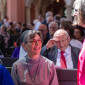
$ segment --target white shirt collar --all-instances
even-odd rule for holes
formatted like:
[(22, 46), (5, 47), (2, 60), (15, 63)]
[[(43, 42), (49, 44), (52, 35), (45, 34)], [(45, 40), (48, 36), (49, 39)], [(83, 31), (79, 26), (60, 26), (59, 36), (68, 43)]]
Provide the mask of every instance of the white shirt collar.
[[(69, 45), (65, 51), (65, 53), (69, 54), (70, 50), (71, 52), (71, 47)], [(58, 53), (62, 52), (60, 51), (62, 50), (58, 49)]]
[[(69, 69), (73, 69), (73, 63), (71, 55), (71, 46), (68, 46), (66, 50), (65, 51), (64, 55), (66, 60), (67, 68)], [(61, 50), (58, 49), (58, 51), (57, 60), (55, 61), (57, 61), (56, 64), (57, 67), (61, 67), (60, 59), (61, 53), (60, 54)]]

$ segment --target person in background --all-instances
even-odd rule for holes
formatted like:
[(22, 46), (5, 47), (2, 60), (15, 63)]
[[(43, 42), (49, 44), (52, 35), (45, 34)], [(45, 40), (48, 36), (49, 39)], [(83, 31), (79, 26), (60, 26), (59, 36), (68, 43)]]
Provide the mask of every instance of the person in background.
[(4, 38), (0, 33), (0, 56), (1, 58), (5, 57), (6, 53), (5, 52), (5, 43)]
[(48, 16), (47, 19), (47, 24), (49, 25), (50, 22), (54, 21), (54, 20), (53, 16)]
[(45, 44), (46, 46), (46, 44), (50, 38), (47, 34), (48, 34), (48, 30), (46, 25), (45, 24), (41, 24), (39, 27), (39, 30), (42, 34), (43, 39), (42, 46), (42, 48)]
[(26, 22), (24, 25), (23, 23), (20, 34), (26, 30), (30, 30), (27, 26)]
[(37, 19), (34, 20), (37, 20), (34, 27), (34, 30), (38, 30), (40, 25), (41, 25), (43, 18), (42, 14), (41, 16), (40, 14)]
[(12, 72), (11, 72), (13, 80), (15, 84), (16, 85), (24, 85), (22, 84), (29, 85), (58, 85), (58, 81), (55, 68), (53, 62), (42, 56), (40, 54), (41, 49), (42, 45), (42, 36), (40, 32), (38, 31), (32, 30), (30, 30), (25, 34), (24, 39), (22, 45), (24, 49), (27, 53), (27, 55), (22, 57), (24, 57), (24, 60), (22, 59), (15, 62), (12, 67)]
[(63, 24), (63, 29), (67, 31), (70, 37), (70, 45), (74, 47), (76, 47), (80, 49), (81, 49), (82, 45), (82, 44), (79, 40), (75, 39), (74, 34), (74, 26), (72, 26), (72, 22), (70, 21), (64, 21)]
[(53, 16), (53, 12), (49, 11), (47, 11), (45, 15), (45, 19), (42, 21), (42, 25), (43, 24), (47, 25), (48, 28), (47, 18), (51, 16), (52, 18)]
[(54, 17), (54, 21), (58, 23), (58, 29), (60, 27), (60, 23), (61, 15), (60, 14), (56, 14)]
[(2, 19), (0, 22), (0, 28), (3, 23), (4, 25), (4, 21)]
[(16, 30), (19, 35), (21, 31), (21, 25), (23, 25), (19, 22), (17, 22), (16, 25), (15, 31)]
[[(85, 85), (85, 39), (82, 46), (81, 50), (79, 55), (78, 70), (77, 70), (77, 83), (78, 85)], [(74, 15), (76, 14), (76, 20), (75, 21), (77, 23), (77, 25), (81, 26), (85, 28), (85, 0), (75, 0), (75, 2), (74, 2), (74, 11), (75, 11)], [(85, 31), (85, 29), (83, 29)], [(74, 23), (74, 24), (76, 24)], [(75, 16), (74, 16), (75, 17)], [(75, 19), (75, 18), (74, 18)]]
[(82, 27), (77, 25), (75, 26), (73, 27), (75, 27), (74, 30), (74, 35), (75, 39), (76, 39), (83, 43), (84, 39), (84, 32)]
[(7, 21), (10, 19), (6, 16), (5, 16), (3, 21), (5, 26), (8, 28), (9, 26), (9, 22)]
[(10, 36), (8, 32), (7, 31), (7, 27), (3, 24), (0, 29), (1, 34), (3, 37), (5, 42), (4, 46), (5, 44), (5, 57), (8, 57), (9, 55), (9, 44)]
[(27, 23), (27, 27), (28, 29), (33, 30), (33, 26), (32, 23)]
[(60, 20), (60, 24), (59, 28), (64, 29), (64, 22), (68, 20), (65, 18), (61, 18)]
[(19, 58), (20, 46), (20, 37), (19, 37), (16, 42), (17, 46), (17, 48), (16, 46), (11, 57), (12, 58)]
[(15, 35), (17, 35), (18, 34), (14, 27), (13, 22), (11, 22), (10, 21), (9, 26), (7, 30), (10, 35), (10, 36), (14, 34)]
[(56, 21), (51, 21), (53, 22), (50, 22), (48, 26), (49, 34), (50, 38), (53, 38), (53, 36), (56, 31), (57, 29), (58, 31), (58, 23), (54, 22)]
[(11, 76), (9, 72), (4, 66), (0, 65), (0, 85), (14, 85), (14, 83)]

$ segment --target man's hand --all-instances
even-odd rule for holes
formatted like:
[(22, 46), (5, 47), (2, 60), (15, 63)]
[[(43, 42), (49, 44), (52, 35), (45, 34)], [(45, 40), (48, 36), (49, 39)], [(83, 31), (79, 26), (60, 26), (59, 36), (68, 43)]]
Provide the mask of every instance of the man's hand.
[(48, 49), (56, 45), (56, 41), (53, 39), (51, 39), (47, 42), (46, 47)]

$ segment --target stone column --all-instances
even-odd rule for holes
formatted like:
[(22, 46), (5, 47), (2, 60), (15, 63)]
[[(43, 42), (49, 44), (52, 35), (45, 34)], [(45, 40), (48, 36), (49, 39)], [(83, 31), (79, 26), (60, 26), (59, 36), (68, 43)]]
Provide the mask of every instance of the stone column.
[(34, 0), (25, 0), (26, 13), (26, 20), (27, 24), (29, 22), (31, 22), (31, 15), (29, 14), (31, 14), (30, 10), (31, 12), (31, 4), (32, 4)]
[(9, 21), (15, 21), (23, 23), (25, 22), (25, 0), (7, 0), (7, 16), (9, 17)]
[(36, 0), (35, 7), (35, 12), (36, 10), (35, 18), (39, 17), (37, 16), (40, 15), (40, 6), (42, 5), (41, 1), (42, 3), (42, 0), (38, 0), (37, 2)]
[(36, 5), (35, 10), (35, 18), (37, 18), (39, 14), (39, 9), (36, 3), (35, 7)]
[(66, 13), (67, 17), (66, 15), (67, 19), (68, 20), (72, 21), (72, 6), (66, 6), (67, 14)]
[(0, 16), (2, 20), (6, 14), (6, 0), (0, 0), (0, 8), (1, 16)]
[(72, 12), (72, 8), (74, 0), (71, 0), (67, 1), (69, 0), (64, 0), (66, 5), (64, 6), (66, 6), (67, 14), (66, 13), (67, 17), (67, 21), (68, 20), (72, 21), (72, 15), (71, 17)]
[(26, 21), (27, 23), (30, 22), (31, 19), (29, 18), (31, 17), (30, 14), (30, 7), (26, 7)]

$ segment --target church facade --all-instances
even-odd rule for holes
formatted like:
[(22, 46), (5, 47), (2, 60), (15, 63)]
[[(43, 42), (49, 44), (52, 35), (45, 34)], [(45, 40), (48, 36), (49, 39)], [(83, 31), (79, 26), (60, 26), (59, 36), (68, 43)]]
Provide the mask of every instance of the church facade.
[(47, 11), (51, 11), (55, 14), (53, 15), (57, 14), (61, 14), (59, 15), (64, 16), (65, 11), (66, 9), (66, 16), (68, 20), (72, 20), (72, 14), (71, 16), (73, 5), (74, 0), (0, 0), (0, 20), (1, 20), (3, 19), (5, 15), (9, 17), (9, 21), (18, 21), (23, 23), (24, 22), (31, 22), (36, 18), (37, 18), (38, 15), (43, 14), (41, 15), (45, 16), (45, 14)]

